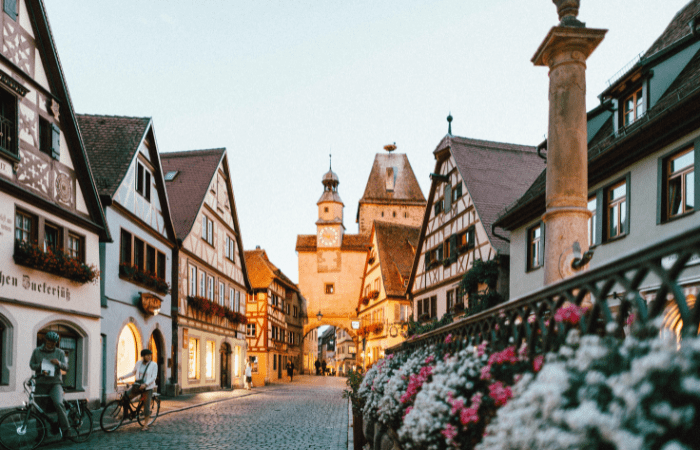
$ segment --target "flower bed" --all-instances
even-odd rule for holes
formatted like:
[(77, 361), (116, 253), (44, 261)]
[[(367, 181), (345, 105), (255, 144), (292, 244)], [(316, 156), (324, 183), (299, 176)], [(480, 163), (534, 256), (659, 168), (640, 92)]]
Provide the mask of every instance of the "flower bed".
[(188, 304), (191, 308), (204, 314), (227, 319), (231, 325), (246, 324), (247, 320), (246, 316), (242, 313), (236, 312), (224, 307), (217, 303), (206, 298), (198, 296), (188, 296), (187, 298)]
[(49, 273), (66, 278), (78, 284), (83, 284), (96, 281), (99, 277), (100, 273), (94, 265), (88, 265), (72, 257), (60, 250), (53, 251), (49, 249), (45, 253), (38, 245), (23, 241), (15, 241), (14, 252), (13, 258), (16, 264)]
[(165, 279), (158, 277), (155, 273), (141, 270), (138, 266), (133, 266), (127, 263), (121, 263), (119, 266), (119, 271), (120, 277), (143, 285), (164, 295), (170, 294), (170, 286)]

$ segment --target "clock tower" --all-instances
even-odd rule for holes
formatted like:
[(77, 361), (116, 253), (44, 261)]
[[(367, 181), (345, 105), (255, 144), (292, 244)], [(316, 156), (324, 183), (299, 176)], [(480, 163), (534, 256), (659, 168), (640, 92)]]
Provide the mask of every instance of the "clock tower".
[(344, 205), (338, 193), (338, 187), (339, 181), (338, 176), (330, 169), (323, 177), (322, 182), (324, 187), (324, 191), (317, 203), (318, 207), (317, 236), (317, 248), (339, 249), (342, 245), (343, 236), (345, 229), (343, 223), (343, 211)]

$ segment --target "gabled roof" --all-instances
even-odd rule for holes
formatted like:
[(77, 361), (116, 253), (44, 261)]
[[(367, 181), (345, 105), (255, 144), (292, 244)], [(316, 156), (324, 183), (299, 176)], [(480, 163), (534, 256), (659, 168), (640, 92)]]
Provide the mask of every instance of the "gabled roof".
[[(691, 0), (688, 4), (681, 9), (674, 17), (665, 30), (655, 41), (643, 56), (644, 58), (648, 58), (670, 46), (681, 39), (691, 34), (691, 30), (689, 24), (691, 20), (700, 14), (700, 0)], [(700, 23), (695, 23), (697, 27)]]
[(184, 239), (190, 232), (205, 198), (207, 191), (216, 172), (226, 152), (224, 148), (215, 149), (186, 151), (162, 153), (161, 158), (164, 174), (174, 170), (179, 172), (175, 179), (166, 183), (168, 195), (172, 202), (171, 214), (176, 233), (179, 239)]
[[(359, 235), (343, 234), (341, 246), (341, 251), (365, 251), (369, 248), (370, 244), (369, 236)], [(296, 252), (315, 252), (317, 249), (317, 235), (297, 235)]]
[(68, 144), (72, 163), (78, 179), (83, 196), (90, 214), (91, 225), (96, 226), (101, 242), (111, 242), (111, 237), (95, 185), (92, 171), (84, 147), (66, 82), (44, 5), (41, 0), (27, 0), (26, 5), (34, 30), (37, 50), (50, 85), (52, 94), (57, 98), (60, 105), (61, 129)]
[[(387, 153), (385, 154), (376, 154), (375, 158), (363, 196), (360, 200), (359, 204), (367, 203), (412, 204), (425, 205), (426, 201), (411, 166), (406, 154), (398, 153)], [(387, 191), (386, 185), (387, 171), (390, 167), (395, 169), (395, 185), (392, 191)]]
[(80, 114), (76, 116), (87, 152), (89, 156), (99, 194), (113, 197), (121, 183), (129, 168), (134, 156), (143, 140), (151, 122), (151, 118), (144, 118)]
[(464, 181), (465, 187), (471, 197), (480, 220), (484, 227), (492, 246), (501, 253), (509, 253), (508, 243), (494, 236), (491, 227), (502, 210), (522, 195), (540, 173), (545, 165), (544, 161), (536, 155), (536, 147), (480, 140), (455, 136), (451, 136), (442, 142), (444, 148), (449, 148)]
[(253, 289), (267, 289), (275, 280), (296, 292), (299, 293), (297, 285), (292, 281), (278, 268), (274, 264), (270, 262), (264, 249), (257, 249), (244, 252), (246, 265), (248, 269), (249, 277)]
[(407, 289), (404, 283), (410, 276), (420, 235), (420, 227), (415, 227), (379, 221), (374, 221), (374, 229), (377, 241), (377, 251), (384, 288), (387, 296), (396, 297), (404, 297)]

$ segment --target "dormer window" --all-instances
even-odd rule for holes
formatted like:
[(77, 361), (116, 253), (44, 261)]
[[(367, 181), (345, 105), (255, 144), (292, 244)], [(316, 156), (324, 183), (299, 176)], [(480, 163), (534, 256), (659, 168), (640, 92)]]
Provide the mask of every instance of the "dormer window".
[(633, 123), (644, 115), (645, 111), (645, 107), (642, 88), (641, 87), (625, 99), (623, 104), (624, 108), (623, 114), (624, 118), (624, 126), (627, 126)]
[(164, 179), (166, 181), (173, 181), (179, 173), (179, 171), (170, 171), (165, 174)]

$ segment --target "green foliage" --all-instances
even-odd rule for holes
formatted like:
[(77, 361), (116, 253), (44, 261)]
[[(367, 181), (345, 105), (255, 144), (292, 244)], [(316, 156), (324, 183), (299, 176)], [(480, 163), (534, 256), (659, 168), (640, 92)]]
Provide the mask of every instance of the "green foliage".
[(439, 320), (435, 319), (425, 323), (415, 322), (411, 317), (411, 320), (405, 324), (407, 324), (407, 329), (405, 337), (410, 337), (416, 335), (420, 335), (449, 324), (453, 323), (453, 317), (452, 313), (448, 312)]
[(347, 398), (351, 401), (354, 412), (360, 413), (364, 405), (364, 400), (358, 393), (359, 389), (364, 377), (362, 373), (351, 369), (348, 371), (346, 383), (349, 388), (343, 391), (342, 398)]
[[(487, 261), (476, 260), (470, 270), (465, 273), (460, 283), (460, 288), (461, 292), (469, 293), (469, 307), (465, 309), (467, 315), (475, 314), (488, 309), (501, 303), (505, 300), (495, 289), (498, 280), (499, 272), (499, 266), (496, 259)], [(486, 284), (486, 289), (479, 291), (479, 284)]]

